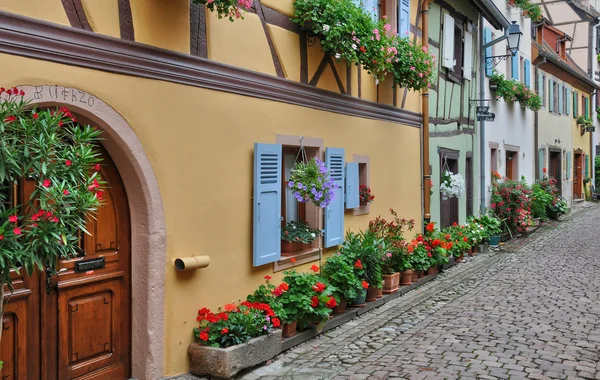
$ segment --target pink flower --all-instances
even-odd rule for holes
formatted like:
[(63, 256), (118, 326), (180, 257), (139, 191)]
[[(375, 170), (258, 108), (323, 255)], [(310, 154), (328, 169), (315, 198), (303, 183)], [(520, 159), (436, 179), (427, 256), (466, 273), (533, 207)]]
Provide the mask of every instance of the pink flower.
[(49, 188), (51, 185), (51, 181), (48, 179), (44, 179), (42, 185), (44, 186), (42, 187)]
[(13, 229), (13, 233), (16, 235), (21, 235), (22, 233), (21, 229), (18, 227), (17, 227)]
[(411, 71), (415, 71), (415, 67), (413, 66), (411, 66), (410, 69)]
[(15, 215), (10, 215), (8, 219), (10, 223), (16, 223), (18, 221), (18, 217)]

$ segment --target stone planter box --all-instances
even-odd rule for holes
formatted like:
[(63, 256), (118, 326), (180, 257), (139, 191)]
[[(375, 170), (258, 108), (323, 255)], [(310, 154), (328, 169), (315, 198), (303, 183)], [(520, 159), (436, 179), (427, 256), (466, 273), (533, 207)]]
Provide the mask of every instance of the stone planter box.
[(269, 334), (252, 339), (244, 344), (234, 346), (227, 348), (216, 348), (204, 346), (197, 343), (191, 343), (188, 349), (188, 353), (190, 360), (190, 372), (195, 375), (208, 375), (217, 378), (226, 379), (231, 377), (243, 369), (258, 365), (269, 360), (281, 352), (282, 330), (278, 329)]

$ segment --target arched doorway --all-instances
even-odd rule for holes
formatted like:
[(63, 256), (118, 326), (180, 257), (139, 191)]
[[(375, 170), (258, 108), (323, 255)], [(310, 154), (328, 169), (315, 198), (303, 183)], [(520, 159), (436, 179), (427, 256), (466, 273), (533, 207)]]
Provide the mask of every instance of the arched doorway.
[[(139, 380), (160, 378), (163, 374), (164, 306), (164, 293), (166, 250), (166, 230), (161, 198), (156, 178), (140, 141), (122, 116), (102, 100), (91, 94), (78, 89), (53, 85), (43, 85), (33, 86), (20, 86), (34, 105), (41, 107), (53, 107), (66, 106), (77, 115), (78, 120), (97, 127), (103, 131), (104, 147), (122, 181), (127, 196), (125, 201), (130, 215), (131, 247), (130, 277), (132, 298), (128, 295), (126, 301), (130, 307), (130, 318), (135, 321), (129, 331), (131, 376)], [(12, 314), (7, 315), (19, 333), (28, 331), (39, 335), (43, 322), (29, 312), (29, 303), (38, 304), (42, 301), (40, 291), (32, 291), (46, 285), (37, 278), (17, 280), (17, 292), (11, 300)], [(23, 338), (10, 347), (19, 347), (13, 354), (18, 371), (28, 371), (33, 374), (42, 374), (45, 364), (37, 359), (46, 345), (32, 344), (27, 345)], [(2, 349), (10, 339), (3, 336)], [(39, 378), (34, 375), (18, 378), (29, 379)], [(2, 358), (10, 354), (1, 351)], [(58, 342), (60, 348), (67, 342)], [(76, 357), (66, 358), (74, 362)], [(106, 376), (90, 378), (114, 378)]]

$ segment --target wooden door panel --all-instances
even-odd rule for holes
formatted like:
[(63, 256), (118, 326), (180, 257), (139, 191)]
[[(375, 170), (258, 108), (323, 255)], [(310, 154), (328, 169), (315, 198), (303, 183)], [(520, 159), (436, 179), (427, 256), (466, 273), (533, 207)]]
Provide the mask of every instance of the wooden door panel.
[(90, 379), (99, 374), (93, 374), (97, 371), (101, 372), (104, 377), (108, 376), (106, 370), (109, 366), (112, 374), (115, 371), (124, 373), (125, 362), (129, 355), (125, 350), (121, 340), (128, 339), (122, 327), (120, 311), (123, 305), (122, 290), (125, 280), (121, 278), (90, 285), (74, 287), (64, 291), (59, 291), (59, 364), (59, 379), (75, 379), (85, 375)]
[(2, 340), (0, 350), (0, 355), (4, 363), (1, 373), (1, 380), (26, 380), (34, 378), (33, 368), (28, 368), (28, 358), (29, 340), (32, 336), (28, 336), (28, 310), (27, 299), (31, 294), (22, 293), (18, 296), (14, 296), (20, 298), (9, 303), (2, 322)]

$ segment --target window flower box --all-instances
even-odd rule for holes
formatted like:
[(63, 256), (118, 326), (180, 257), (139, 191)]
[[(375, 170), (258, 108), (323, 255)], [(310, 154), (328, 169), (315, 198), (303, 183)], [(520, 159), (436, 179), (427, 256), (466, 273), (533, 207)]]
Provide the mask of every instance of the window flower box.
[(217, 348), (194, 343), (190, 344), (188, 351), (190, 362), (190, 370), (192, 374), (202, 376), (206, 375), (223, 379), (229, 378), (233, 376), (243, 369), (255, 366), (269, 360), (281, 352), (282, 329), (277, 329), (267, 335), (263, 335), (252, 339), (245, 343), (225, 348)]

